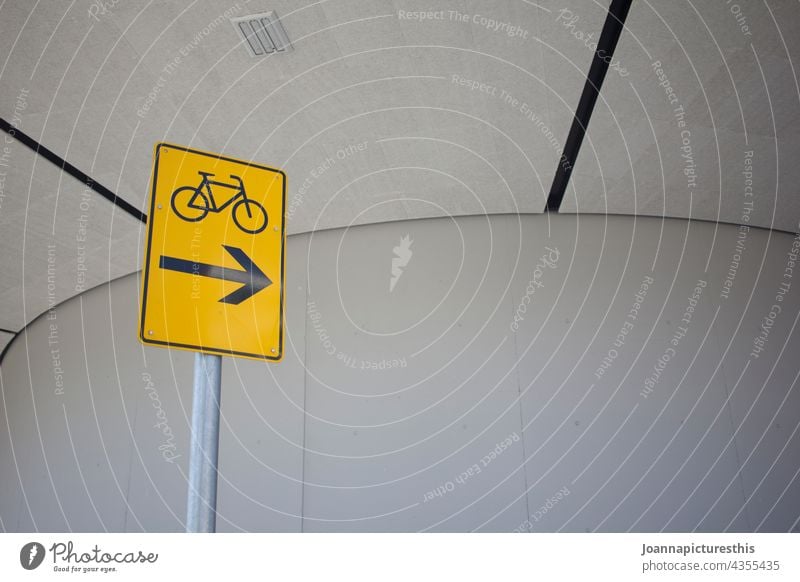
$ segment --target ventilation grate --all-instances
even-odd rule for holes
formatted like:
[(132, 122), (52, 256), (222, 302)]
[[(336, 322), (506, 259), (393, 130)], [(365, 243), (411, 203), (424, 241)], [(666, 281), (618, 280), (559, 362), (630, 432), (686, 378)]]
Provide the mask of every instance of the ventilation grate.
[(273, 10), (266, 13), (231, 19), (233, 24), (239, 32), (251, 56), (264, 56), (276, 52), (286, 52), (292, 50), (292, 46), (280, 20)]

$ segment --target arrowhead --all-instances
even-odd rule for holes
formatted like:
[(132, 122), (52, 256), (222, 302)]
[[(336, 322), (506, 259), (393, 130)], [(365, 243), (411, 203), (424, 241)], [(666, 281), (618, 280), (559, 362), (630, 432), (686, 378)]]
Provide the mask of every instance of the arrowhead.
[(224, 245), (225, 250), (243, 267), (242, 279), (235, 279), (243, 283), (243, 286), (218, 301), (224, 303), (237, 305), (253, 296), (255, 294), (272, 284), (272, 282), (262, 270), (256, 266), (254, 262), (248, 257), (241, 248)]

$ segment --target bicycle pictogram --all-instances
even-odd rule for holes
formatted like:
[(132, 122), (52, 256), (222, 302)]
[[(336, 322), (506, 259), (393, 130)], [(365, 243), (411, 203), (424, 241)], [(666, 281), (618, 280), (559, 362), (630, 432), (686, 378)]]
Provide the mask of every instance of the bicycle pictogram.
[[(234, 222), (239, 229), (246, 233), (257, 234), (266, 228), (268, 221), (268, 215), (263, 205), (257, 201), (247, 197), (243, 181), (238, 175), (229, 176), (238, 183), (233, 184), (212, 180), (214, 174), (209, 172), (197, 171), (201, 178), (200, 184), (196, 186), (183, 186), (176, 189), (171, 196), (171, 206), (176, 215), (183, 220), (189, 222), (198, 222), (204, 219), (210, 212), (220, 213), (233, 203), (231, 214)], [(237, 190), (236, 194), (219, 206), (212, 191), (212, 186)]]

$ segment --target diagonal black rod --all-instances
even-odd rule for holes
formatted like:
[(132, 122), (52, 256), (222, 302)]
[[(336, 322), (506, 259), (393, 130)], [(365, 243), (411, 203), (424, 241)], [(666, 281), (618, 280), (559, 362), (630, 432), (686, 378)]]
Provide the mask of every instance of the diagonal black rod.
[(564, 148), (547, 200), (547, 210), (557, 212), (561, 204), (590, 119), (611, 60), (623, 28), (632, 0), (612, 0), (589, 71)]
[(55, 153), (38, 142), (20, 130), (14, 127), (4, 119), (0, 118), (0, 129), (18, 140), (18, 141), (60, 168), (65, 172), (83, 183), (89, 188), (96, 192), (141, 222), (146, 223), (147, 219), (146, 215), (129, 203), (115, 194), (105, 186), (99, 183)]

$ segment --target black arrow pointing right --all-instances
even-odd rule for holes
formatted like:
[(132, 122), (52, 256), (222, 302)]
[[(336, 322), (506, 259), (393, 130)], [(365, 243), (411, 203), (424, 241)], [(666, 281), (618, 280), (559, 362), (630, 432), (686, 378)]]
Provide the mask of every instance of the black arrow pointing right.
[(262, 270), (258, 268), (241, 248), (222, 245), (229, 254), (242, 266), (244, 270), (240, 270), (195, 262), (190, 260), (166, 256), (160, 256), (159, 268), (207, 277), (242, 283), (242, 287), (220, 299), (219, 302), (238, 305), (273, 283)]

